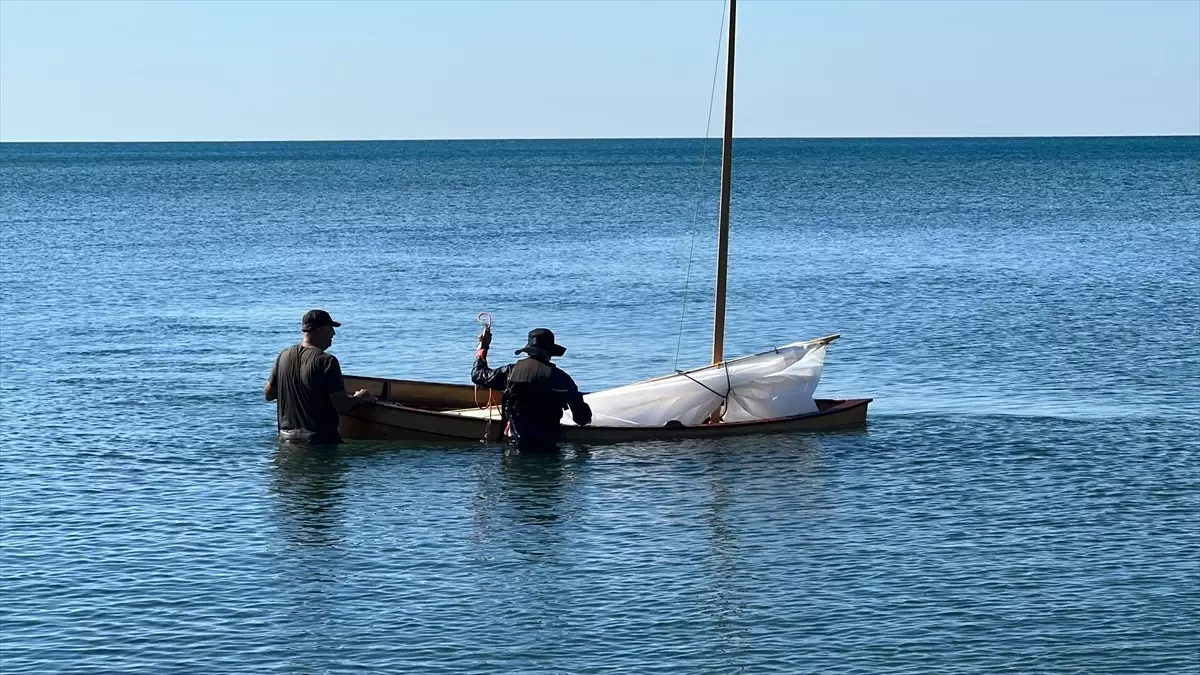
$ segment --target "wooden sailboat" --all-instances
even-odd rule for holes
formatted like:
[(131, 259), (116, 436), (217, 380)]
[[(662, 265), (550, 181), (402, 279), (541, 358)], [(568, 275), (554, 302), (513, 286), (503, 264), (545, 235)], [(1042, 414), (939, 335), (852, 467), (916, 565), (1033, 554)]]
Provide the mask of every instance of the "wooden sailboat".
[[(378, 399), (341, 417), (339, 430), (345, 438), (382, 440), (501, 441), (504, 430), (499, 414), (502, 392), (478, 390), (474, 386), (357, 376), (344, 377), (348, 392), (365, 389)], [(728, 436), (838, 428), (865, 424), (869, 399), (828, 400), (814, 399), (816, 409), (803, 414), (732, 422), (704, 422), (686, 425), (673, 420), (664, 425), (580, 426), (564, 425), (563, 440), (582, 442), (613, 442), (673, 438)], [(725, 360), (723, 353), (728, 243), (732, 169), (734, 58), (736, 26), (736, 0), (730, 0), (726, 89), (719, 218), (718, 260), (712, 365), (682, 374), (692, 380), (720, 368), (728, 374), (731, 365), (742, 359)], [(824, 347), (840, 336), (832, 335), (789, 347)], [(489, 415), (463, 414), (464, 410), (474, 411), (481, 407), (488, 407)], [(765, 352), (743, 358), (752, 359), (773, 353)]]

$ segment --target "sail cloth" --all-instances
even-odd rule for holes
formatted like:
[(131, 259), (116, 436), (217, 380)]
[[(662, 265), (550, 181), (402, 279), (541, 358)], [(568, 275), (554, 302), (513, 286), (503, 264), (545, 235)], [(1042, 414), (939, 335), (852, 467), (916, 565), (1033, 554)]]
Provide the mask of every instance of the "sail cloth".
[[(594, 426), (661, 426), (674, 422), (689, 426), (701, 424), (728, 398), (728, 406), (722, 419), (725, 423), (776, 418), (818, 412), (812, 396), (821, 376), (827, 343), (795, 343), (776, 350), (674, 375), (584, 395), (585, 400), (592, 408)], [(567, 415), (562, 423), (571, 424)]]
[[(774, 350), (706, 367), (629, 385), (586, 394), (584, 399), (593, 410), (593, 426), (654, 427), (674, 423), (690, 426), (701, 424), (729, 398), (723, 421), (738, 422), (785, 417), (818, 412), (813, 395), (821, 376), (826, 350), (830, 337), (817, 340), (794, 343)], [(453, 412), (469, 416), (487, 416), (487, 410), (462, 410)], [(570, 415), (564, 415), (563, 424), (572, 425)]]

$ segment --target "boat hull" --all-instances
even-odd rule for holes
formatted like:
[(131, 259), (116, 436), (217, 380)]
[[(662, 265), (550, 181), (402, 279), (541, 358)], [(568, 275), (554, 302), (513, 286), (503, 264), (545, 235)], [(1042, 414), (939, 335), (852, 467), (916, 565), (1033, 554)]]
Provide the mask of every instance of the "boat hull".
[[(347, 391), (366, 390), (378, 398), (376, 402), (361, 406), (341, 418), (339, 429), (343, 437), (353, 439), (399, 441), (500, 442), (504, 436), (499, 417), (500, 393), (462, 385), (352, 376), (345, 376)], [(817, 399), (818, 412), (783, 418), (690, 426), (674, 425), (658, 427), (563, 426), (563, 441), (582, 443), (611, 443), (662, 439), (718, 437), (842, 428), (860, 426), (866, 423), (867, 408), (872, 399)], [(474, 407), (486, 407), (489, 403), (495, 407), (495, 419), (464, 416), (445, 411)]]

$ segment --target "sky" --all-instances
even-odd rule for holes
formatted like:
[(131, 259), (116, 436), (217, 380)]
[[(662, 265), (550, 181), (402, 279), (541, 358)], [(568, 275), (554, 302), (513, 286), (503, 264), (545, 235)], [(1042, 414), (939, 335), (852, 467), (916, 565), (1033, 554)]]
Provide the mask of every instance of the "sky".
[[(724, 6), (720, 0), (601, 1), (275, 2), (69, 2), (0, 0), (0, 141), (115, 141), (702, 137), (706, 130)], [(1153, 135), (1200, 134), (1200, 0), (939, 2), (742, 0), (738, 5), (735, 134), (740, 137), (903, 137)], [(720, 136), (722, 83), (718, 82), (710, 134)]]

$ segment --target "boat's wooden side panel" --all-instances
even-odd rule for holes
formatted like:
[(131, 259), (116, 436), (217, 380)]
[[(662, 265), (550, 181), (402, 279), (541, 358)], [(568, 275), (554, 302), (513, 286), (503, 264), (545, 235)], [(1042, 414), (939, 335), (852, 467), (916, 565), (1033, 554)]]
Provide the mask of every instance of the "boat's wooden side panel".
[[(678, 438), (716, 437), (836, 428), (864, 424), (870, 398), (841, 401), (825, 400), (818, 401), (821, 412), (797, 417), (739, 423), (704, 425), (689, 427), (586, 427), (564, 426), (564, 440), (580, 442), (615, 442)], [(488, 420), (418, 409), (394, 403), (378, 403), (359, 408), (341, 418), (340, 431), (345, 438), (408, 441), (480, 441), (486, 436), (493, 442), (501, 440), (504, 429), (497, 418), (489, 424)]]
[(720, 437), (796, 431), (827, 429), (865, 424), (867, 408), (870, 398), (844, 401), (823, 401), (831, 404), (823, 411), (808, 415), (772, 420), (724, 424), (701, 425), (689, 427), (583, 427), (564, 426), (564, 439), (582, 442), (614, 442), (662, 439)]
[(488, 420), (416, 409), (392, 403), (363, 406), (340, 418), (339, 430), (344, 437), (377, 440), (430, 440), (453, 441), (480, 441), (487, 434), (492, 441), (501, 440), (503, 429), (497, 417), (489, 426)]
[(398, 403), (415, 408), (438, 411), (476, 407), (486, 407), (489, 403), (499, 407), (503, 392), (481, 389), (468, 385), (401, 380), (348, 375), (344, 377), (346, 390), (351, 393), (363, 388), (379, 399)]

